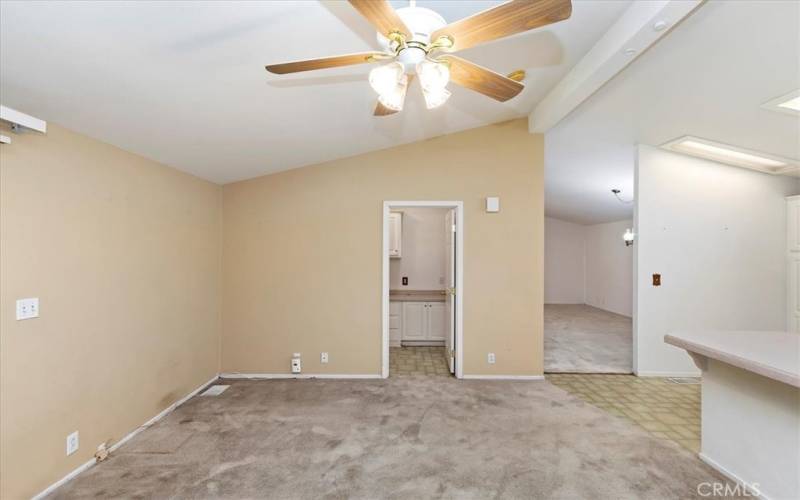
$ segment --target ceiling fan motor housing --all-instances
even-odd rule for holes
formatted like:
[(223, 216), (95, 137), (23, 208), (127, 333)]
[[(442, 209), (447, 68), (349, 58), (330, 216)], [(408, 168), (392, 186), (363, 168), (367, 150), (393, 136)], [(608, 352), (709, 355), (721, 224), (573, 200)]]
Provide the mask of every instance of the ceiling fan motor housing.
[[(416, 73), (416, 64), (424, 59), (427, 53), (425, 48), (430, 42), (430, 34), (446, 25), (446, 21), (437, 13), (430, 9), (419, 7), (406, 7), (396, 10), (397, 14), (412, 32), (410, 40), (406, 40), (406, 47), (398, 53), (397, 60), (403, 64), (407, 73)], [(388, 52), (392, 52), (389, 38), (378, 32), (377, 39), (379, 44)]]

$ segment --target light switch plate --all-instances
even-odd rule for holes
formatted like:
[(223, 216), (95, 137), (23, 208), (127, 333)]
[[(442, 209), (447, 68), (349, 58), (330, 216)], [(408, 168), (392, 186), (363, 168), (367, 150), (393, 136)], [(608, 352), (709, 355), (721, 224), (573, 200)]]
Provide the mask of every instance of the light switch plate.
[(500, 202), (499, 197), (486, 197), (486, 212), (491, 213), (495, 213), (500, 211)]
[(39, 317), (39, 298), (26, 298), (24, 299), (20, 299), (16, 301), (16, 320), (24, 320)]

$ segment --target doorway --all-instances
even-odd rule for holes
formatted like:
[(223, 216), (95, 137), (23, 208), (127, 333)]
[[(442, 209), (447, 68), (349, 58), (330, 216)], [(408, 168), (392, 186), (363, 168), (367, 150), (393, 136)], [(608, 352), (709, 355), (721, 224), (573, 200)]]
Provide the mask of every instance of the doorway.
[[(393, 342), (408, 347), (406, 355), (422, 358), (434, 351), (441, 352), (446, 362), (447, 370), (458, 378), (462, 378), (463, 344), (463, 299), (464, 295), (463, 262), (463, 236), (464, 226), (463, 201), (387, 201), (383, 203), (382, 286), (382, 377), (387, 378), (390, 373), (390, 350)], [(409, 281), (409, 276), (398, 276), (398, 265), (392, 266), (392, 262), (400, 262), (403, 257), (403, 210), (412, 211), (423, 208), (436, 209), (442, 213), (441, 235), (443, 266), (441, 273), (434, 273), (435, 284), (429, 281), (422, 287), (430, 290), (421, 290)], [(398, 330), (405, 332), (403, 340), (396, 337)], [(399, 281), (400, 285), (393, 286), (394, 281)]]

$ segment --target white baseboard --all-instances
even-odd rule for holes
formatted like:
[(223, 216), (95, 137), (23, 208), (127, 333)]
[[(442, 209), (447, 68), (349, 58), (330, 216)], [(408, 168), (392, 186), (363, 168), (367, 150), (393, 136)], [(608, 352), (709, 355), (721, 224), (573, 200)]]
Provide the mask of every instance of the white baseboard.
[(702, 461), (729, 479), (745, 488), (750, 495), (765, 500), (771, 500), (770, 497), (766, 496), (755, 487), (718, 463), (701, 452), (697, 455)]
[(480, 375), (464, 374), (461, 379), (486, 380), (521, 380), (538, 381), (545, 380), (545, 377), (542, 375)]
[(276, 373), (247, 373), (231, 372), (229, 373), (221, 373), (218, 377), (229, 379), (382, 379), (382, 374), (306, 374)]
[(679, 371), (676, 372), (672, 371), (638, 371), (633, 374), (639, 377), (660, 377), (665, 378), (669, 377), (684, 378), (697, 378), (701, 377), (701, 373), (698, 369), (698, 371), (687, 371), (683, 372)]
[[(125, 436), (109, 448), (109, 452), (113, 452), (140, 432), (152, 425), (173, 411), (182, 404), (219, 378), (219, 374), (215, 376), (179, 400), (172, 404), (164, 410)], [(32, 500), (38, 500), (48, 495), (61, 486), (65, 484), (78, 475), (96, 464), (96, 460), (92, 458), (72, 471), (62, 478), (49, 486), (44, 490), (32, 497)]]

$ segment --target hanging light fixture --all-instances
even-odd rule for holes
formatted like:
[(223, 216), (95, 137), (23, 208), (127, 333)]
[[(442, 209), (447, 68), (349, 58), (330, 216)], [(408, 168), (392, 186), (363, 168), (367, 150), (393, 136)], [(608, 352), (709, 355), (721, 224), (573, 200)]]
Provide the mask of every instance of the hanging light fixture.
[(399, 82), (389, 91), (379, 94), (378, 99), (381, 104), (387, 108), (396, 111), (402, 110), (408, 85), (408, 78), (404, 73)]
[(449, 68), (447, 64), (428, 59), (424, 59), (416, 65), (416, 72), (419, 77), (427, 108), (432, 109), (440, 106), (446, 102), (451, 94), (446, 88), (450, 78)]
[(439, 89), (429, 90), (423, 88), (423, 94), (426, 104), (427, 109), (433, 109), (440, 106), (446, 102), (449, 98), (451, 94), (446, 88), (443, 87)]
[(624, 234), (623, 235), (623, 242), (624, 240), (626, 246), (630, 246), (634, 244), (635, 235), (630, 228), (627, 228)]
[(371, 86), (378, 94), (378, 101), (385, 107), (394, 111), (398, 111), (402, 110), (409, 79), (405, 73), (405, 67), (399, 62), (392, 62), (388, 64), (374, 68), (369, 75), (369, 82)]
[(444, 89), (449, 82), (450, 74), (448, 64), (428, 59), (425, 59), (416, 64), (416, 71), (423, 89), (431, 91)]
[(400, 63), (395, 61), (375, 68), (369, 73), (369, 82), (372, 88), (380, 95), (389, 94), (395, 91), (397, 87), (405, 76), (405, 71), (404, 66)]

